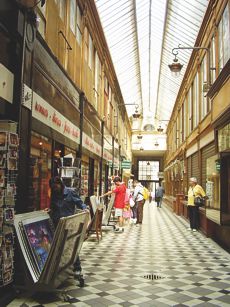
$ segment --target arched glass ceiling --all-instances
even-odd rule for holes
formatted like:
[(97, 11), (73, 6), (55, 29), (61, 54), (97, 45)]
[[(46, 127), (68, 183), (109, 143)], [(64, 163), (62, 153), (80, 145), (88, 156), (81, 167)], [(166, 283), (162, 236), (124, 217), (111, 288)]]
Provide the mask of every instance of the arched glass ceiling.
[(138, 104), (142, 110), (144, 119), (151, 117), (153, 123), (154, 119), (160, 120), (169, 120), (178, 92), (185, 71), (191, 54), (191, 50), (183, 50), (179, 55), (180, 60), (184, 66), (181, 76), (177, 78), (172, 77), (168, 67), (174, 58), (171, 52), (172, 48), (177, 47), (179, 43), (184, 46), (193, 46), (195, 42), (201, 23), (209, 1), (207, 0), (95, 0), (117, 75), (124, 100), (127, 105), (127, 111), (130, 116), (134, 111), (134, 106), (128, 104)]

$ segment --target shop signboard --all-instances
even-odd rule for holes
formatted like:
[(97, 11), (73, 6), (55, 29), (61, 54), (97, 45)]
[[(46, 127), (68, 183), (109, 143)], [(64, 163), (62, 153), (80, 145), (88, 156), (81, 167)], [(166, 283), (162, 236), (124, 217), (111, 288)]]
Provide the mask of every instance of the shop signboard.
[(158, 178), (163, 179), (164, 177), (164, 173), (162, 172), (158, 172)]
[(98, 144), (91, 138), (83, 132), (83, 138), (82, 142), (83, 142), (82, 144), (84, 148), (85, 148), (91, 152), (99, 156), (100, 158), (102, 149), (100, 145)]
[(41, 97), (33, 91), (32, 115), (33, 117), (65, 136), (78, 144), (80, 144), (80, 129), (71, 122), (55, 109)]
[(111, 162), (112, 164), (113, 156), (112, 155), (108, 150), (104, 149), (103, 154), (103, 158), (109, 162)]
[(121, 166), (122, 169), (131, 169), (131, 161), (127, 160), (123, 160), (125, 161), (122, 161)]

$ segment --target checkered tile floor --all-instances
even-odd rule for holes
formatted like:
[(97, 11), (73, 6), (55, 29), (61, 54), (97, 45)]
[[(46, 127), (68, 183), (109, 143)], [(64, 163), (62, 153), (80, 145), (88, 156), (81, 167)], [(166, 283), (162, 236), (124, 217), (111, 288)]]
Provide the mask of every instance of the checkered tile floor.
[(181, 218), (176, 216), (163, 206), (162, 208), (156, 208), (156, 203), (145, 203), (144, 214), (144, 220), (142, 225), (128, 225), (123, 233), (114, 233), (110, 231), (105, 232), (102, 240), (98, 244), (96, 240), (91, 239), (84, 243), (81, 253), (82, 265), (84, 271), (86, 287), (79, 289), (77, 281), (71, 280), (66, 286), (68, 293), (72, 298), (68, 303), (56, 298), (45, 298), (35, 301), (31, 299), (22, 298), (15, 300), (7, 306), (13, 307), (42, 306), (92, 306), (96, 307), (109, 306), (141, 306), (145, 307), (150, 306), (162, 307), (167, 306), (230, 306), (230, 256), (213, 242), (198, 232), (194, 233), (187, 230), (188, 224)]

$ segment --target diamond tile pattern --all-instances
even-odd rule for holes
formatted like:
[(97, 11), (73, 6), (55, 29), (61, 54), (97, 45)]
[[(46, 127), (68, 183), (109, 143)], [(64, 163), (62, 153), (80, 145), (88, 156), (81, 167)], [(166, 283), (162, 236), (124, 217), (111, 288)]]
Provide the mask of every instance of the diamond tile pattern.
[[(102, 240), (98, 244), (96, 240), (89, 240), (84, 243), (81, 253), (82, 266), (84, 271), (86, 286), (80, 289), (76, 280), (70, 279), (65, 287), (71, 297), (70, 302), (63, 302), (60, 298), (47, 296), (35, 301), (30, 298), (21, 298), (15, 300), (7, 306), (13, 307), (18, 306), (50, 306), (92, 306), (96, 307), (111, 306), (115, 307), (120, 306), (126, 307), (131, 306), (154, 306), (158, 307), (169, 306), (230, 306), (230, 256), (212, 241), (198, 232), (194, 233), (187, 231), (188, 222), (170, 212), (166, 207), (156, 208), (156, 203), (145, 203), (144, 212), (144, 220), (142, 225), (127, 225), (123, 233), (115, 233), (111, 230), (104, 233)], [(160, 277), (157, 279), (147, 277), (151, 275)]]

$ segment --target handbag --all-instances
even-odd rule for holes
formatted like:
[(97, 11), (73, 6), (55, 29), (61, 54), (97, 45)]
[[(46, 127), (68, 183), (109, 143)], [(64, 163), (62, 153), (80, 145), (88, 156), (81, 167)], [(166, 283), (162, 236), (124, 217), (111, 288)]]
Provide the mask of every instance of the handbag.
[(135, 203), (135, 202), (132, 197), (130, 197), (129, 202), (130, 207), (134, 207)]
[(199, 207), (203, 207), (205, 204), (205, 198), (200, 196), (196, 196), (194, 199), (194, 202), (195, 206)]

